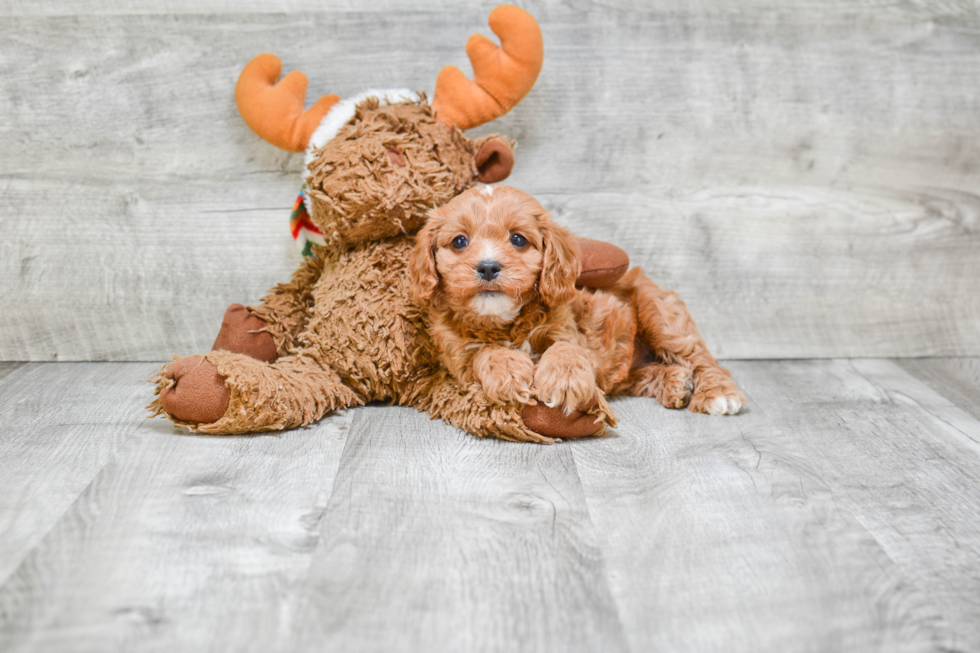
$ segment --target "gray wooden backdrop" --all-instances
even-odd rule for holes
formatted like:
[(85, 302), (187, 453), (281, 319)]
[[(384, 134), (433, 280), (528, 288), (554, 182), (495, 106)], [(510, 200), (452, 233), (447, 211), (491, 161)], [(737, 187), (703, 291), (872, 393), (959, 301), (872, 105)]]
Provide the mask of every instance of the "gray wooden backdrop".
[[(847, 0), (821, 2), (642, 0), (546, 0), (524, 4), (542, 24), (547, 54), (538, 85), (518, 108), (491, 127), (519, 140), (518, 163), (510, 182), (536, 195), (578, 234), (617, 242), (662, 285), (680, 290), (717, 355), (728, 358), (980, 355), (980, 11), (976, 2)], [(298, 259), (287, 234), (286, 218), (300, 183), (301, 156), (279, 152), (250, 133), (236, 113), (232, 87), (243, 64), (260, 51), (272, 51), (311, 77), (311, 95), (334, 92), (346, 97), (369, 87), (402, 86), (431, 90), (439, 67), (452, 63), (469, 70), (463, 47), (468, 34), (486, 29), (491, 2), (386, 0), (364, 8), (357, 2), (185, 0), (156, 2), (0, 0), (0, 360), (156, 360), (209, 348), (227, 303), (256, 301), (267, 287), (287, 278)]]

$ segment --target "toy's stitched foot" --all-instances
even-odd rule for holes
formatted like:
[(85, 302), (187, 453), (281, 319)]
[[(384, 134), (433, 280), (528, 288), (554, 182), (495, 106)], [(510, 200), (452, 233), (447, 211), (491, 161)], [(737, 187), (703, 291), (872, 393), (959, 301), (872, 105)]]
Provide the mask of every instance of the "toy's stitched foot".
[(175, 419), (182, 422), (211, 423), (221, 418), (227, 410), (230, 399), (230, 391), (225, 384), (225, 377), (219, 374), (216, 366), (200, 356), (191, 356), (176, 360), (168, 365), (163, 374), (164, 378), (173, 381), (160, 390), (160, 406)]
[(241, 304), (232, 304), (227, 309), (223, 319), (221, 328), (212, 348), (214, 350), (221, 350), (246, 355), (254, 359), (270, 363), (276, 362), (277, 356), (276, 346), (272, 335), (268, 332), (262, 330), (267, 328), (266, 322), (253, 314)]
[(575, 438), (592, 436), (602, 431), (606, 424), (601, 420), (597, 420), (595, 416), (585, 413), (596, 405), (598, 399), (594, 399), (589, 403), (580, 406), (578, 410), (568, 416), (561, 407), (551, 408), (541, 403), (526, 406), (523, 411), (522, 418), (526, 427), (536, 433), (553, 438)]

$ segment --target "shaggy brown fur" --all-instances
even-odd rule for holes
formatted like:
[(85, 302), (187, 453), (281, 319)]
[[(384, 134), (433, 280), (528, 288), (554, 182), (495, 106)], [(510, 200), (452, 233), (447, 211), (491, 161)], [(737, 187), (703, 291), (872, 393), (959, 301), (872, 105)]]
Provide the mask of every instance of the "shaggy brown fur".
[(573, 289), (579, 268), (579, 252), (574, 236), (551, 221), (546, 211), (531, 196), (512, 188), (500, 186), (469, 190), (432, 213), (418, 237), (410, 265), (416, 298), (430, 308), (430, 332), (440, 360), (462, 385), (478, 384), (489, 398), (502, 402), (535, 398), (570, 413), (597, 395), (601, 413), (611, 424), (616, 420), (602, 398), (604, 393), (657, 397), (667, 407), (680, 408), (689, 402), (693, 411), (729, 414), (739, 411), (745, 399), (709, 353), (678, 296), (660, 290), (636, 268), (609, 291)]
[[(423, 102), (386, 105), (370, 99), (359, 106), (355, 118), (319, 152), (308, 177), (313, 209), (311, 218), (328, 238), (328, 246), (315, 248), (314, 258), (304, 263), (289, 283), (277, 285), (252, 312), (266, 323), (277, 347), (278, 359), (272, 365), (235, 352), (212, 351), (180, 366), (181, 359), (160, 371), (157, 380), (158, 399), (150, 405), (154, 413), (168, 416), (177, 424), (203, 433), (241, 433), (282, 429), (312, 423), (331, 410), (378, 400), (416, 407), (474, 434), (550, 443), (553, 439), (530, 430), (520, 418), (524, 404), (491, 402), (479, 388), (460, 386), (438, 361), (428, 332), (425, 311), (412, 301), (407, 264), (415, 239), (409, 234), (422, 224), (428, 211), (478, 182), (480, 153), (489, 147), (511, 149), (509, 141), (492, 135), (472, 142), (457, 129), (434, 120), (429, 106)], [(215, 379), (223, 380), (228, 396), (227, 408), (209, 421), (191, 419), (178, 384), (190, 384), (198, 395), (209, 393)]]
[(358, 106), (353, 121), (341, 129), (336, 136), (316, 151), (307, 178), (314, 218), (329, 245), (351, 245), (416, 232), (422, 225), (427, 210), (445, 203), (474, 184), (478, 174), (475, 157), (485, 143), (498, 137), (488, 137), (475, 141), (465, 138), (459, 130), (450, 128), (435, 119), (426, 104), (401, 104), (381, 106), (377, 99), (369, 98)]

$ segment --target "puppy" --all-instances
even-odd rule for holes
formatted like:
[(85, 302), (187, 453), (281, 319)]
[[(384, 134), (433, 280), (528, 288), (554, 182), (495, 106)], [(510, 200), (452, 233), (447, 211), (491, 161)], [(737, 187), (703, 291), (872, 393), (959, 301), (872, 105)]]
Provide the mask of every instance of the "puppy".
[(689, 407), (692, 411), (720, 415), (738, 414), (746, 400), (726, 371), (710, 353), (683, 301), (676, 293), (659, 288), (638, 267), (631, 270), (608, 289), (576, 289), (574, 285), (580, 266), (577, 238), (553, 222), (538, 202), (525, 193), (503, 185), (469, 189), (432, 213), (418, 236), (409, 265), (416, 301), (429, 308), (430, 330), (440, 359), (461, 384), (479, 383), (490, 401), (529, 401), (532, 396), (549, 406), (560, 406), (567, 414), (594, 405), (615, 424), (604, 395), (631, 395), (657, 398), (667, 408)]
[(599, 360), (578, 325), (576, 308), (580, 295), (574, 284), (581, 268), (577, 240), (570, 232), (554, 223), (535, 198), (507, 186), (486, 186), (466, 191), (442, 207), (431, 212), (425, 226), (418, 235), (409, 266), (417, 302), (429, 307), (430, 331), (440, 359), (460, 384), (479, 383), (488, 399), (499, 402), (540, 400), (550, 407), (561, 407), (568, 414), (596, 403), (603, 394), (597, 383)]

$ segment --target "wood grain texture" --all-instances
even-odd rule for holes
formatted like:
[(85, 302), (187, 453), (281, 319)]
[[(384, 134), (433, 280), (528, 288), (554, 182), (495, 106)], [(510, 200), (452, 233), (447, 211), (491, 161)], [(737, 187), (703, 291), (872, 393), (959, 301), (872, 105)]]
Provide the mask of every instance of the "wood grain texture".
[(162, 419), (142, 420), (147, 364), (0, 364), (0, 476), (0, 650), (7, 651), (465, 651), (787, 651), (973, 651), (980, 645), (980, 421), (896, 363), (884, 359), (809, 361), (735, 361), (728, 363), (750, 399), (748, 412), (728, 419), (667, 410), (646, 399), (615, 399), (621, 427), (608, 437), (544, 446), (475, 439), (410, 409), (374, 405), (329, 416), (314, 427), (273, 435), (212, 438), (187, 434)]
[(151, 364), (87, 364), (12, 365), (0, 367), (0, 584), (4, 581), (56, 523), (114, 454), (131, 436), (147, 415), (143, 407), (152, 396), (144, 380), (155, 368)]
[(761, 363), (739, 362), (731, 364), (734, 374), (746, 385), (751, 405), (792, 436), (806, 459), (830, 490), (836, 506), (854, 516), (901, 571), (903, 590), (919, 592), (938, 615), (931, 623), (907, 617), (908, 627), (936, 631), (947, 650), (975, 650), (980, 644), (980, 524), (975, 516), (980, 512), (980, 424), (887, 360)]
[[(498, 131), (521, 141), (512, 184), (553, 200), (575, 230), (619, 243), (665, 283), (681, 291), (718, 354), (726, 357), (979, 355), (976, 178), (980, 165), (980, 99), (973, 89), (980, 74), (980, 10), (971, 2), (844, 3), (787, 5), (770, 1), (703, 3), (621, 1), (609, 2), (528, 2), (544, 31), (547, 55), (538, 85), (514, 112), (474, 133)], [(299, 183), (300, 157), (278, 152), (249, 133), (234, 109), (232, 89), (241, 66), (258, 51), (270, 50), (311, 77), (311, 96), (332, 92), (350, 96), (368, 86), (431, 89), (438, 68), (451, 62), (468, 70), (462, 43), (484, 27), (489, 6), (388, 1), (365, 11), (346, 3), (174, 1), (153, 6), (126, 3), (1, 3), (0, 91), (0, 360), (154, 360), (208, 348), (227, 303), (253, 301), (295, 266), (284, 224)]]
[(422, 651), (624, 651), (628, 649), (607, 585), (602, 556), (568, 446), (545, 446), (476, 439), (411, 410), (391, 407), (356, 409), (349, 442), (326, 514), (320, 524), (320, 540), (310, 570), (303, 626), (293, 650)]
[(921, 382), (925, 384), (961, 409), (980, 420), (980, 358), (957, 358), (908, 359), (892, 361), (897, 365)]
[(642, 265), (659, 285), (680, 292), (715, 355), (727, 358), (796, 358), (828, 353), (852, 356), (888, 356), (891, 352), (953, 354), (980, 347), (980, 203), (980, 196), (942, 191), (835, 190), (826, 188), (719, 188), (665, 198), (648, 195), (617, 193), (543, 195), (544, 205), (579, 234), (623, 243), (634, 265)]
[(936, 623), (940, 616), (848, 507), (842, 505), (815, 462), (796, 444), (798, 429), (771, 421), (758, 409), (751, 380), (736, 374), (749, 396), (749, 412), (734, 418), (715, 418), (668, 410), (646, 399), (619, 399), (613, 405), (621, 419), (617, 437), (571, 446), (604, 554), (612, 590), (633, 650), (760, 651), (810, 650), (863, 651), (929, 651), (943, 641)]
[(0, 649), (7, 651), (93, 651), (120, 650), (161, 651), (252, 651), (289, 650), (283, 639), (291, 634), (300, 596), (318, 536), (318, 529), (346, 439), (351, 414), (331, 415), (312, 428), (288, 432), (282, 436), (204, 437), (178, 431), (163, 420), (149, 420), (131, 439), (0, 590)]

